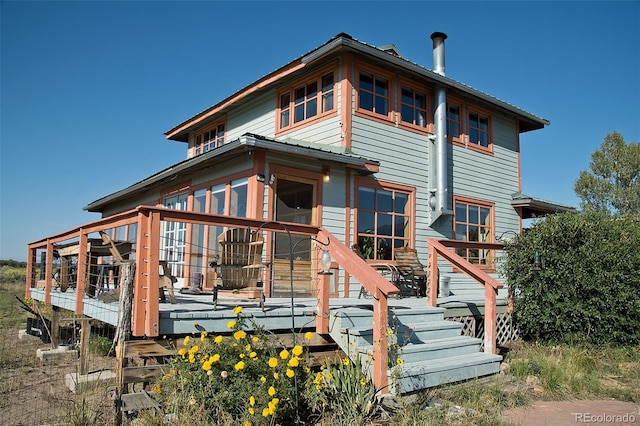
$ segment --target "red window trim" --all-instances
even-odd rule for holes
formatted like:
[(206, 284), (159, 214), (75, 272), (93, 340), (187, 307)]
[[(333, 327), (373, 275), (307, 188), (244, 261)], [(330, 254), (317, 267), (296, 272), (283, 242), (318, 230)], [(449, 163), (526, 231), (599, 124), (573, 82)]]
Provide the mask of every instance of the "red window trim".
[[(354, 87), (355, 91), (354, 108), (354, 113), (356, 116), (363, 117), (386, 124), (391, 124), (395, 125), (394, 117), (396, 112), (395, 103), (397, 96), (397, 84), (396, 86), (394, 75), (377, 68), (367, 66), (357, 62), (355, 70), (355, 80)], [(389, 111), (386, 115), (359, 108), (360, 92), (359, 88), (360, 84), (360, 72), (365, 72), (374, 76), (383, 78), (387, 80), (389, 85), (388, 88), (388, 107)]]
[[(354, 184), (354, 225), (353, 229), (354, 237), (353, 241), (357, 244), (359, 235), (358, 228), (358, 218), (359, 206), (358, 193), (360, 187), (364, 187), (379, 190), (383, 190), (406, 193), (409, 198), (409, 212), (408, 217), (409, 223), (408, 238), (404, 239), (409, 247), (415, 247), (416, 205), (416, 189), (415, 187), (363, 177), (356, 177)], [(383, 259), (367, 259), (367, 261), (375, 262)], [(392, 255), (391, 264), (394, 260), (393, 251), (394, 247), (392, 247)], [(379, 234), (367, 234), (377, 237)], [(401, 238), (395, 238), (392, 234), (391, 238), (401, 240)]]
[[(200, 153), (196, 153), (198, 143), (196, 142), (198, 137), (203, 135), (207, 132), (213, 129), (217, 129), (220, 125), (224, 125), (224, 134), (222, 138), (222, 145), (226, 143), (227, 133), (228, 131), (226, 118), (206, 126), (194, 132), (193, 141), (193, 146), (189, 150), (189, 158), (204, 154), (206, 152), (202, 148)], [(200, 143), (201, 147), (204, 148), (204, 140), (202, 139)], [(212, 147), (207, 152), (217, 147)]]
[[(416, 84), (402, 78), (399, 78), (397, 93), (397, 99), (398, 109), (397, 113), (398, 121), (398, 127), (414, 132), (425, 134), (432, 134), (434, 129), (433, 124), (433, 111), (432, 107), (433, 101), (432, 102), (433, 97), (432, 92), (429, 87)], [(407, 88), (424, 94), (426, 99), (426, 126), (424, 127), (411, 123), (406, 122), (402, 120), (402, 88)]]
[[(493, 155), (493, 123), (492, 116), (490, 112), (474, 105), (462, 101), (453, 97), (447, 97), (447, 124), (448, 122), (448, 109), (450, 105), (455, 105), (459, 107), (461, 120), (460, 125), (460, 135), (456, 136), (448, 135), (448, 141), (455, 145), (487, 155)], [(469, 143), (469, 113), (472, 112), (478, 114), (484, 117), (488, 118), (488, 136), (489, 144), (486, 148), (474, 143)]]
[[(453, 208), (454, 214), (453, 221), (452, 238), (456, 240), (455, 226), (456, 228), (457, 219), (455, 215), (456, 205), (459, 202), (463, 204), (486, 208), (490, 210), (489, 215), (491, 223), (489, 229), (490, 241), (486, 241), (491, 243), (495, 242), (495, 203), (488, 201), (476, 199), (469, 197), (457, 195), (453, 195)], [(475, 264), (481, 269), (488, 272), (494, 272), (496, 269), (496, 257), (495, 250), (488, 250), (493, 261), (489, 264), (481, 265), (483, 264)], [(467, 217), (467, 224), (469, 224)], [(457, 271), (457, 268), (453, 269)]]
[[(275, 136), (279, 136), (310, 125), (331, 116), (336, 116), (337, 112), (339, 79), (337, 64), (332, 64), (316, 71), (304, 78), (299, 79), (278, 91), (276, 97), (276, 113)], [(315, 81), (318, 83), (318, 111), (316, 115), (310, 118), (305, 119), (293, 124), (294, 93), (295, 89)], [(325, 112), (321, 112), (322, 98), (323, 93), (322, 88), (322, 78), (329, 73), (333, 73), (334, 80), (333, 85), (333, 108)], [(290, 93), (290, 124), (286, 127), (280, 129), (281, 121), (281, 115), (282, 109), (280, 103), (281, 96), (287, 93)]]

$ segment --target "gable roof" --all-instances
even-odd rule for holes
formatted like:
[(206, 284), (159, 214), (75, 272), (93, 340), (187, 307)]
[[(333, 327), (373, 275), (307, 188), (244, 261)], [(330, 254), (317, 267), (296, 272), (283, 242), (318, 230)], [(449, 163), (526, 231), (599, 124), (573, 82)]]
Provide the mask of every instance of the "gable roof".
[(362, 174), (370, 174), (378, 171), (380, 163), (360, 156), (345, 148), (290, 139), (284, 140), (278, 140), (254, 134), (247, 133), (239, 138), (198, 156), (192, 157), (172, 165), (128, 187), (94, 201), (82, 209), (92, 212), (100, 212), (109, 204), (123, 200), (136, 194), (142, 190), (147, 190), (181, 178), (185, 178), (192, 173), (227, 161), (231, 158), (253, 150), (263, 150), (283, 154), (342, 164), (357, 171)]
[(340, 33), (322, 45), (295, 59), (286, 65), (266, 75), (212, 106), (186, 120), (164, 133), (167, 139), (184, 142), (188, 142), (188, 136), (190, 131), (205, 123), (208, 118), (223, 112), (234, 105), (244, 100), (251, 95), (259, 93), (272, 87), (281, 79), (292, 74), (326, 56), (339, 50), (358, 52), (424, 77), (443, 85), (448, 89), (453, 89), (481, 100), (518, 117), (521, 132), (540, 129), (549, 124), (548, 120), (544, 119), (488, 94), (426, 68), (408, 60), (401, 56), (395, 46), (391, 45), (376, 47), (357, 40), (345, 33)]

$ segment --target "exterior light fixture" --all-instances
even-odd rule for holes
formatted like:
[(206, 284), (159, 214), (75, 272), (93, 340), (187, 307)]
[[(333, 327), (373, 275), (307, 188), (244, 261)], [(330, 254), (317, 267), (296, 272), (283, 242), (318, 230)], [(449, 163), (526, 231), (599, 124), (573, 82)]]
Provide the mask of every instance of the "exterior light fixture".
[(320, 258), (320, 262), (321, 272), (319, 272), (319, 275), (329, 275), (333, 274), (330, 271), (332, 260), (330, 255), (329, 250), (325, 249), (322, 254)]
[(273, 185), (274, 184), (276, 179), (276, 175), (275, 174), (271, 174), (270, 177), (269, 181), (269, 185)]
[(256, 180), (259, 182), (265, 182), (265, 175), (263, 174), (257, 174), (256, 176)]
[(324, 166), (322, 167), (323, 181), (325, 182), (329, 182), (330, 180), (330, 169), (328, 166)]
[(534, 264), (532, 270), (537, 271), (543, 270), (542, 269), (542, 265), (541, 256), (539, 252), (537, 250), (534, 254)]

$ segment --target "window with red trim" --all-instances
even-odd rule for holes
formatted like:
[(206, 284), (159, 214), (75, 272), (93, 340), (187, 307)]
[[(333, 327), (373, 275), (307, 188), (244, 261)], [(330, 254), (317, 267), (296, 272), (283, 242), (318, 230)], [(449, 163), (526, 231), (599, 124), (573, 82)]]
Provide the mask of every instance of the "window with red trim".
[(411, 205), (413, 192), (392, 187), (381, 186), (378, 180), (370, 186), (363, 182), (359, 186), (357, 190), (357, 243), (365, 259), (377, 259), (392, 260), (394, 256), (394, 249), (410, 245), (412, 228)]
[(468, 112), (468, 134), (469, 136), (468, 141), (470, 144), (474, 144), (484, 148), (489, 148), (490, 141), (489, 136), (489, 117), (473, 111)]
[(447, 135), (450, 140), (459, 145), (472, 149), (491, 153), (493, 149), (491, 138), (491, 118), (489, 114), (466, 104), (453, 100), (447, 99)]
[(358, 109), (365, 110), (388, 117), (390, 112), (390, 83), (388, 79), (381, 77), (365, 71), (360, 71), (358, 83)]
[(324, 113), (334, 110), (335, 104), (334, 100), (335, 94), (335, 82), (334, 71), (321, 75), (303, 84), (294, 86), (289, 90), (280, 93), (279, 98), (279, 130), (283, 130), (294, 126), (300, 123)]
[(220, 123), (206, 130), (196, 134), (194, 146), (194, 155), (200, 155), (224, 144), (225, 140), (225, 123)]
[[(454, 197), (455, 212), (454, 221), (454, 239), (461, 241), (486, 242), (493, 242), (494, 229), (493, 216), (493, 204), (464, 198), (458, 198)], [(471, 263), (483, 266), (494, 267), (493, 263), (495, 258), (494, 250), (488, 250), (473, 248), (456, 248), (457, 254), (466, 259)]]
[(428, 124), (427, 114), (428, 108), (427, 94), (409, 87), (401, 87), (401, 121), (415, 126), (426, 128)]

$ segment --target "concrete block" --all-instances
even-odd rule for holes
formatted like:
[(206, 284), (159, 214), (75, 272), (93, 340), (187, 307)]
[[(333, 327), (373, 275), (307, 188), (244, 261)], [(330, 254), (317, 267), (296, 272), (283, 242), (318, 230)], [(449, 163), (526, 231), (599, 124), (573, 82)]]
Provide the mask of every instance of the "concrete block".
[(92, 386), (104, 385), (106, 383), (115, 383), (116, 374), (111, 370), (102, 370), (83, 375), (75, 373), (68, 373), (65, 377), (65, 383), (71, 392), (75, 393)]
[(18, 333), (18, 339), (21, 340), (41, 340), (40, 337), (32, 335), (27, 333), (27, 330), (19, 330)]
[(37, 349), (36, 355), (39, 359), (43, 361), (47, 361), (52, 359), (64, 357), (78, 357), (78, 350), (73, 350), (68, 346), (59, 346), (56, 348), (49, 348)]

